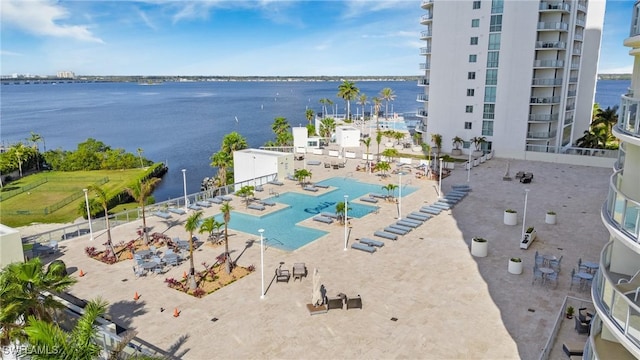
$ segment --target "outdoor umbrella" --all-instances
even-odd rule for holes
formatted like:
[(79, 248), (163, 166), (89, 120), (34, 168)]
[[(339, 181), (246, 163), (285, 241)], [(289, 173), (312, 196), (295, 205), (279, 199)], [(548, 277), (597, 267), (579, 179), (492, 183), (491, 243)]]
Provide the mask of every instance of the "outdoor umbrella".
[(320, 276), (317, 268), (314, 268), (312, 283), (313, 283), (312, 294), (312, 305), (316, 306), (322, 304), (322, 298), (321, 287)]

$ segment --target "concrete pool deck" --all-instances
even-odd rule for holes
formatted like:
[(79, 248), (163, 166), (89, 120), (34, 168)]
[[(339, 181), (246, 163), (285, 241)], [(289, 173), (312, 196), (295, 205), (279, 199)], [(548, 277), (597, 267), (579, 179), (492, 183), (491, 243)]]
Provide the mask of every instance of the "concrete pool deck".
[[(577, 266), (578, 259), (597, 262), (608, 235), (600, 219), (600, 209), (605, 198), (611, 169), (525, 161), (509, 160), (512, 177), (519, 170), (535, 173), (531, 184), (502, 180), (507, 164), (506, 159), (493, 159), (472, 169), (470, 185), (474, 190), (450, 211), (444, 211), (397, 241), (385, 240), (385, 246), (373, 254), (351, 249), (344, 251), (344, 226), (305, 220), (304, 225), (330, 233), (292, 252), (284, 252), (270, 246), (264, 251), (266, 297), (260, 300), (261, 284), (259, 237), (234, 231), (228, 241), (233, 256), (241, 266), (256, 265), (256, 272), (200, 300), (168, 288), (164, 283), (165, 277), (179, 278), (188, 267), (188, 261), (163, 275), (135, 278), (130, 261), (107, 265), (86, 257), (85, 246), (101, 247), (107, 237), (99, 232), (92, 243), (88, 235), (60, 243), (64, 263), (86, 273), (69, 292), (86, 300), (101, 296), (112, 305), (109, 312), (116, 323), (137, 330), (139, 338), (160, 348), (175, 357), (184, 359), (233, 358), (377, 359), (386, 358), (459, 359), (537, 359), (548, 338), (564, 297), (568, 295), (589, 299), (591, 294), (569, 289), (571, 269)], [(306, 306), (312, 297), (312, 272), (317, 267), (329, 297), (341, 293), (362, 296), (363, 309), (331, 310), (327, 313), (311, 316)], [(394, 222), (398, 212), (395, 203), (379, 201), (379, 212), (352, 221), (349, 244)], [(558, 287), (553, 289), (531, 284), (535, 250), (563, 257)], [(437, 200), (437, 182), (406, 175), (402, 182), (419, 189), (402, 199), (402, 213), (407, 214)], [(348, 160), (346, 167), (338, 170), (309, 166), (314, 182), (336, 176), (348, 176), (362, 181), (381, 184), (397, 183), (398, 176), (384, 179), (354, 169), (362, 161)], [(172, 237), (188, 237), (183, 225), (187, 215), (173, 215), (168, 221), (149, 215), (147, 221), (153, 232), (162, 232)], [(295, 262), (305, 262), (310, 274), (301, 281), (275, 282), (273, 273), (281, 263), (290, 270)], [(526, 226), (535, 226), (539, 237), (527, 251), (519, 249), (525, 188), (529, 188)], [(196, 269), (202, 269), (202, 262), (213, 263), (224, 247), (204, 245), (195, 252)], [(475, 235), (489, 239), (489, 255), (484, 258), (471, 257), (469, 249), (470, 241)], [(141, 221), (112, 228), (114, 243), (133, 239)], [(466, 184), (467, 172), (459, 165), (441, 184), (445, 193), (455, 184)], [(255, 196), (267, 198), (269, 187), (281, 193), (300, 189), (294, 181), (284, 181), (284, 186), (265, 185), (265, 191)], [(524, 274), (514, 275), (507, 273), (508, 259), (517, 256), (524, 260)], [(509, 207), (518, 211), (518, 226), (503, 226), (503, 211)], [(544, 224), (546, 210), (554, 210), (558, 215), (557, 225)], [(203, 210), (207, 217), (219, 213), (218, 205)], [(231, 203), (237, 211), (245, 211), (238, 198)], [(550, 356), (554, 359), (563, 356), (556, 346)], [(326, 157), (307, 155), (307, 159), (327, 161)], [(175, 307), (181, 312), (178, 318), (171, 316)], [(142, 297), (133, 301), (135, 291)]]

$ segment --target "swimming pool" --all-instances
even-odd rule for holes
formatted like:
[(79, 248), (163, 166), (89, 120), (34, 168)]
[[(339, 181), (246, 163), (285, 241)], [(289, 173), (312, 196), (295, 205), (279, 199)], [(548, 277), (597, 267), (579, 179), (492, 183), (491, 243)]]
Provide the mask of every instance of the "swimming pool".
[[(267, 245), (287, 251), (293, 251), (325, 235), (328, 231), (324, 231), (297, 225), (298, 222), (305, 220), (323, 212), (335, 213), (335, 207), (338, 202), (344, 201), (344, 195), (348, 195), (351, 201), (369, 193), (385, 193), (380, 184), (372, 184), (360, 182), (349, 178), (331, 178), (317, 183), (330, 186), (329, 191), (319, 196), (315, 196), (293, 192), (284, 193), (277, 197), (270, 197), (271, 201), (287, 205), (287, 207), (263, 216), (255, 216), (243, 213), (232, 211), (228, 228), (259, 236), (258, 229), (264, 229), (264, 238)], [(376, 210), (378, 207), (349, 202), (349, 217), (360, 218)], [(403, 197), (410, 194), (417, 189), (404, 185), (402, 189)], [(244, 204), (236, 203), (232, 206), (243, 208)], [(222, 215), (216, 215), (216, 220), (222, 222)]]

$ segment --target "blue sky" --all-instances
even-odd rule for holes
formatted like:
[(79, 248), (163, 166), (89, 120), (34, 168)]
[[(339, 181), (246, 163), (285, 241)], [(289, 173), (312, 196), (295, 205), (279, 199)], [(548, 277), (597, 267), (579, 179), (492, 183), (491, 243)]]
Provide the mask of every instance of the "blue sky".
[[(425, 44), (417, 36), (425, 28), (418, 23), (423, 12), (419, 0), (404, 1), (362, 0), (287, 1), (273, 0), (248, 1), (232, 0), (167, 1), (157, 0), (133, 1), (100, 1), (86, 0), (64, 1), (0, 0), (0, 71), (2, 75), (19, 74), (50, 75), (62, 70), (70, 70), (79, 75), (292, 75), (419, 75), (419, 48)], [(611, 1), (607, 1), (599, 73), (614, 73), (631, 72), (633, 60), (622, 43), (630, 28), (632, 0)]]

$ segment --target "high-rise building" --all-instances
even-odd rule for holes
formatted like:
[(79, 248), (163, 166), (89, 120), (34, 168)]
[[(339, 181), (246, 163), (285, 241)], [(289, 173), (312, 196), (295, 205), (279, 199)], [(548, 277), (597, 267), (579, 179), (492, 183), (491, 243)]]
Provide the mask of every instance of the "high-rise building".
[(592, 296), (597, 315), (592, 322), (591, 333), (584, 359), (640, 359), (640, 171), (640, 71), (640, 1), (636, 1), (634, 5), (630, 35), (623, 44), (631, 49), (630, 54), (635, 57), (631, 86), (628, 92), (622, 96), (618, 122), (613, 128), (613, 133), (620, 142), (619, 155), (609, 182), (609, 194), (601, 212), (602, 221), (610, 234), (610, 240), (604, 247), (601, 253), (599, 268), (592, 287)]
[(430, 142), (432, 133), (442, 135), (443, 152), (451, 150), (453, 137), (459, 137), (467, 141), (463, 148), (469, 147), (469, 139), (484, 137), (487, 141), (481, 145), (484, 150), (493, 149), (498, 157), (525, 158), (525, 151), (560, 153), (578, 139), (589, 126), (595, 93), (598, 61), (605, 6), (605, 0), (521, 0), (479, 0), (471, 1), (423, 0), (421, 6), (425, 11), (420, 20), (425, 27), (419, 36), (427, 44), (419, 50), (426, 60), (419, 65), (425, 76), (417, 83), (423, 90), (417, 99), (423, 106), (417, 111), (423, 122), (418, 128), (426, 142)]

